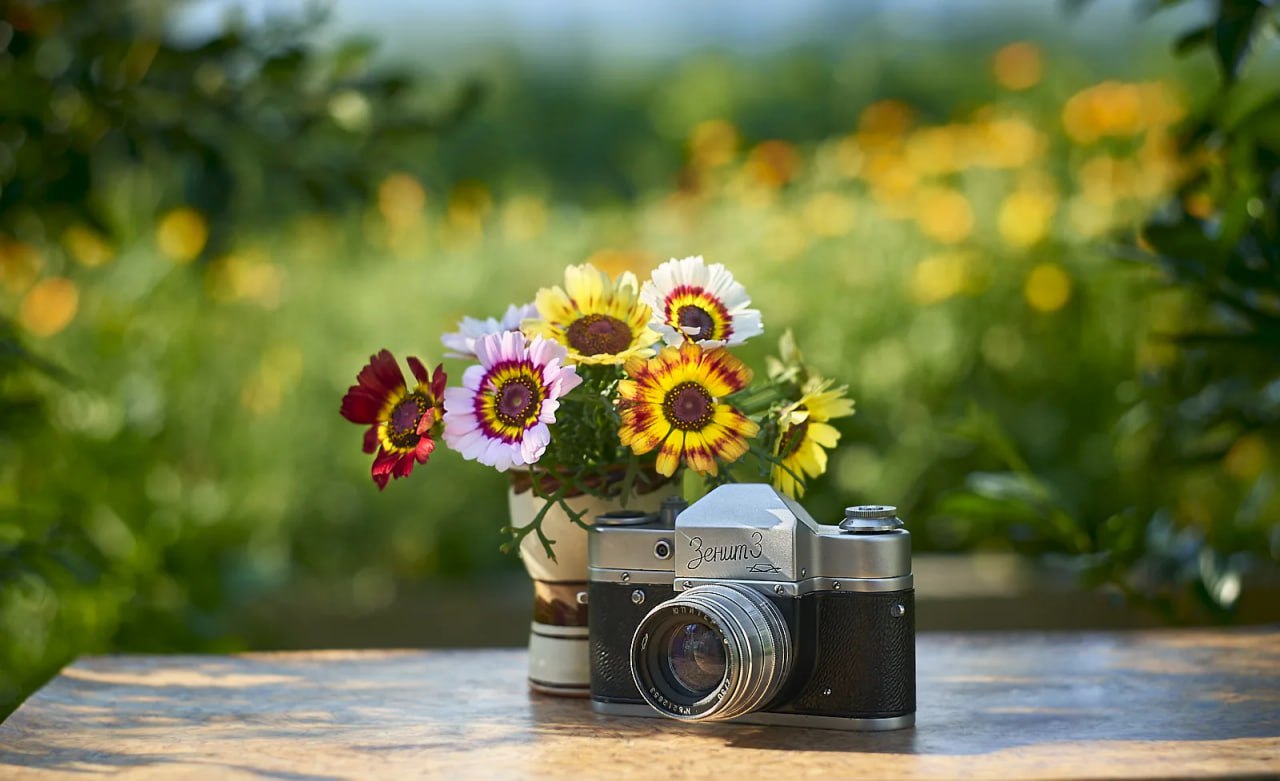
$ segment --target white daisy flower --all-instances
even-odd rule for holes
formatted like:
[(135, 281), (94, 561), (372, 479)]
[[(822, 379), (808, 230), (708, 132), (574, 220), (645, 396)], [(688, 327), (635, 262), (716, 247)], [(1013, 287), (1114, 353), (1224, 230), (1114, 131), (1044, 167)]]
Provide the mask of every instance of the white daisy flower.
[(760, 310), (749, 308), (750, 300), (744, 288), (722, 264), (706, 264), (700, 255), (679, 260), (672, 259), (657, 268), (641, 290), (641, 300), (651, 308), (654, 317), (651, 326), (662, 334), (663, 340), (669, 345), (676, 347), (689, 340), (707, 348), (739, 344), (763, 332)]
[(487, 335), (512, 331), (519, 331), (523, 320), (537, 316), (537, 310), (533, 303), (520, 306), (512, 305), (508, 307), (501, 320), (491, 317), (483, 320), (465, 316), (458, 324), (458, 331), (442, 335), (441, 340), (448, 351), (444, 356), (452, 358), (476, 358), (475, 345), (477, 340)]

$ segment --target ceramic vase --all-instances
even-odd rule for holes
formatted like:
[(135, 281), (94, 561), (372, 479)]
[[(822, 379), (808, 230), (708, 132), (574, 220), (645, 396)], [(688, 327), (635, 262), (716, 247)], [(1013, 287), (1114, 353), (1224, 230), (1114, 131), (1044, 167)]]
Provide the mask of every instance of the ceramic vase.
[[(528, 680), (532, 690), (551, 695), (582, 697), (589, 696), (588, 606), (585, 598), (588, 574), (588, 531), (573, 522), (564, 508), (557, 504), (548, 509), (541, 525), (546, 537), (554, 541), (554, 560), (548, 557), (536, 534), (529, 534), (521, 542), (519, 554), (534, 585), (534, 604), (530, 630)], [(546, 502), (531, 489), (529, 474), (515, 475), (509, 490), (509, 510), (512, 527), (529, 524)], [(588, 525), (600, 514), (624, 509), (618, 500), (579, 495), (564, 500)], [(651, 491), (631, 496), (625, 509), (657, 513), (662, 499), (678, 493), (679, 484), (667, 483)]]

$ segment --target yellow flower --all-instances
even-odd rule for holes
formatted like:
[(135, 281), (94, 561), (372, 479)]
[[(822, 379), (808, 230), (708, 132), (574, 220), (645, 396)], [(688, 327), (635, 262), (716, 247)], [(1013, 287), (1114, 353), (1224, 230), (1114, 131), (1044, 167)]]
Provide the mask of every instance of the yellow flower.
[(682, 458), (694, 472), (706, 475), (718, 474), (718, 460), (734, 462), (748, 451), (747, 440), (759, 432), (760, 426), (721, 399), (746, 387), (752, 378), (750, 368), (721, 348), (706, 350), (691, 341), (679, 347), (665, 347), (655, 358), (632, 357), (624, 367), (629, 378), (619, 382), (620, 442), (639, 456), (659, 448), (655, 469), (666, 477), (674, 474)]
[(165, 214), (156, 227), (156, 242), (160, 252), (176, 263), (187, 263), (198, 257), (205, 247), (209, 234), (208, 222), (200, 212), (188, 207), (181, 207), (172, 210)]
[(633, 273), (623, 272), (615, 283), (608, 275), (589, 264), (566, 268), (564, 287), (541, 288), (535, 299), (538, 317), (524, 322), (521, 329), (531, 336), (539, 335), (564, 345), (568, 351), (568, 363), (621, 365), (634, 357), (644, 358), (653, 354), (650, 347), (660, 336), (648, 327), (651, 316), (651, 309), (639, 299), (639, 285)]
[(831, 389), (832, 381), (813, 377), (804, 385), (800, 399), (782, 410), (780, 417), (780, 433), (774, 454), (781, 464), (774, 466), (771, 479), (774, 487), (795, 499), (803, 496), (806, 480), (822, 475), (827, 469), (827, 449), (834, 448), (841, 435), (829, 422), (833, 419), (854, 414), (854, 402), (846, 397), (847, 388), (843, 386)]

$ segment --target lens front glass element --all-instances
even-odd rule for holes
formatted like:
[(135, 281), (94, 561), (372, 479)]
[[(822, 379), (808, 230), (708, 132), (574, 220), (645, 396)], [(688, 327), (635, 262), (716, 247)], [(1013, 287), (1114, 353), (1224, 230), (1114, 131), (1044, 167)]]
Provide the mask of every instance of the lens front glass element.
[(702, 622), (680, 624), (674, 628), (666, 645), (666, 665), (674, 682), (699, 698), (711, 693), (723, 680), (727, 662), (723, 642), (718, 632)]

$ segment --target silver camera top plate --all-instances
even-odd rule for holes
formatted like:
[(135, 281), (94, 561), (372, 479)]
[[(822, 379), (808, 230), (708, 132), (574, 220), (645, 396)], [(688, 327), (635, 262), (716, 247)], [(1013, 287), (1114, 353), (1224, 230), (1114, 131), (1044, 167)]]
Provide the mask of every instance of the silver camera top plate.
[[(638, 581), (673, 582), (678, 591), (685, 582), (730, 581), (793, 585), (775, 593), (798, 594), (813, 590), (878, 590), (882, 587), (859, 589), (850, 579), (904, 584), (911, 574), (910, 536), (900, 523), (876, 522), (870, 532), (817, 523), (802, 506), (765, 484), (732, 484), (720, 486), (682, 512), (671, 526), (670, 521), (594, 530), (591, 535), (590, 561), (594, 579), (603, 578), (609, 569), (628, 573)], [(669, 543), (675, 552), (659, 557), (654, 551), (664, 551)]]

